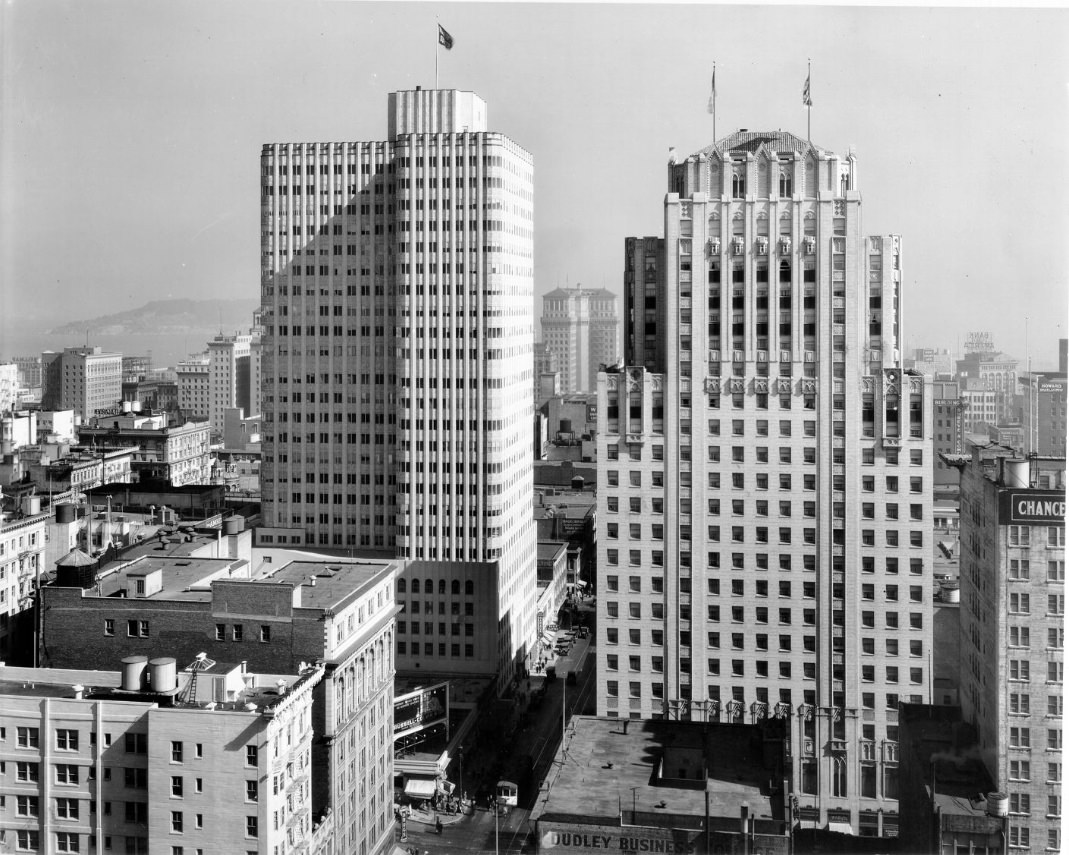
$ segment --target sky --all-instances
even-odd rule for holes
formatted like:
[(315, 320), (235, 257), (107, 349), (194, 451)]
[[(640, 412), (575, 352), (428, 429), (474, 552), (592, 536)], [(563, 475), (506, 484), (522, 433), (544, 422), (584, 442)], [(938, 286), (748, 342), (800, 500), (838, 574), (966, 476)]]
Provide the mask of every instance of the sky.
[(622, 292), (624, 237), (662, 234), (668, 149), (687, 155), (714, 141), (713, 118), (707, 111), (712, 69), (716, 64), (718, 138), (740, 128), (807, 132), (801, 89), (812, 63), (811, 140), (820, 147), (858, 158), (865, 233), (903, 235), (906, 346), (958, 349), (970, 331), (990, 331), (997, 347), (1040, 367), (1057, 365), (1057, 338), (1069, 336), (1069, 148), (1069, 9), (742, 5), (298, 2), (294, 0), (144, 3), (139, 0), (8, 0), (0, 6), (0, 112), (0, 339), (17, 325), (58, 325), (169, 298), (259, 298), (259, 154), (263, 143), (385, 139), (389, 91), (434, 86), (438, 22), (455, 37), (452, 51), (438, 50), (439, 87), (476, 91), (487, 103), (490, 129), (506, 134), (533, 154), (535, 167), (535, 328), (541, 313), (541, 293), (575, 282)]

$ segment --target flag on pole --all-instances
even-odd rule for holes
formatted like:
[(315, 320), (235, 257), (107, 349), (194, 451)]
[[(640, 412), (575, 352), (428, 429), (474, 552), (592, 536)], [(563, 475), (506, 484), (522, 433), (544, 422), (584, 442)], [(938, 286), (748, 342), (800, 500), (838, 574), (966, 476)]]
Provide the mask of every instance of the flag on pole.
[(804, 106), (811, 107), (812, 103), (810, 88), (810, 81), (811, 75), (808, 74), (803, 88), (803, 102)]
[(715, 67), (714, 67), (711, 84), (711, 93), (708, 105), (708, 112), (711, 114), (715, 112), (715, 96), (716, 92), (715, 77)]
[(454, 42), (453, 37), (439, 23), (438, 28), (438, 43), (448, 50), (452, 49)]

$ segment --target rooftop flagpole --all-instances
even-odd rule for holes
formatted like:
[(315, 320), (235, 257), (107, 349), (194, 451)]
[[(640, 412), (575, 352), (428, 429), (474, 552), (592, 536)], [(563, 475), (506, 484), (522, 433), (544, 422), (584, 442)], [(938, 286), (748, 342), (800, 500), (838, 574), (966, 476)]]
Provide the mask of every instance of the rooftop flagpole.
[(811, 90), (811, 60), (807, 60), (807, 76), (803, 90), (803, 103), (807, 108), (807, 141), (811, 143), (811, 109), (812, 105)]
[(711, 83), (711, 94), (708, 109), (713, 117), (713, 130), (714, 134), (713, 139), (714, 145), (716, 141), (716, 65), (714, 61)]
[(438, 70), (438, 62), (439, 46), (441, 41), (440, 34), (441, 28), (440, 24), (436, 24), (439, 31), (439, 35), (435, 43), (435, 90), (437, 90), (439, 77)]

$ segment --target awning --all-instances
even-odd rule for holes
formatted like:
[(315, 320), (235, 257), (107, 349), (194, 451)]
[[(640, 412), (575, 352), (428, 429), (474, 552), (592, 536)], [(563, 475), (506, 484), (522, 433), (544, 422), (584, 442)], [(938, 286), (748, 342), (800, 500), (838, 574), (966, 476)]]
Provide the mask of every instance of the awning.
[(436, 791), (436, 779), (423, 777), (410, 777), (406, 782), (404, 791), (406, 795), (416, 798), (430, 798), (434, 796)]
[(851, 824), (843, 822), (829, 821), (827, 825), (827, 829), (828, 831), (851, 835), (853, 834)]
[(581, 580), (577, 580), (576, 583), (575, 583), (577, 587), (582, 588), (586, 588), (588, 584), (586, 581)]
[(543, 632), (541, 639), (542, 643), (550, 646), (554, 644), (555, 638), (555, 634), (548, 632)]

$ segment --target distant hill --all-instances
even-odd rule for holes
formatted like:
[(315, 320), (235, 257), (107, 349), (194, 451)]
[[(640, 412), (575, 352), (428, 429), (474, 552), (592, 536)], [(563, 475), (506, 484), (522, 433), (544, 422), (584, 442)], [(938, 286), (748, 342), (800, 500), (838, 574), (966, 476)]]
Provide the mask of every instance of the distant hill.
[(201, 333), (245, 331), (252, 325), (252, 314), (259, 304), (256, 300), (203, 300), (176, 299), (150, 302), (139, 308), (86, 320), (75, 321), (47, 330), (50, 335), (82, 335), (86, 333), (100, 335)]

